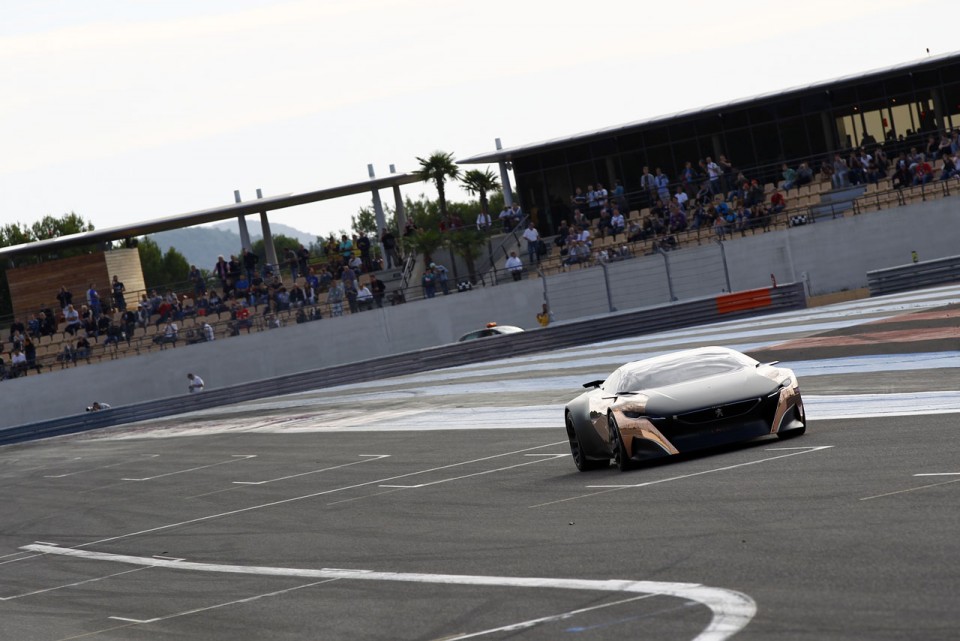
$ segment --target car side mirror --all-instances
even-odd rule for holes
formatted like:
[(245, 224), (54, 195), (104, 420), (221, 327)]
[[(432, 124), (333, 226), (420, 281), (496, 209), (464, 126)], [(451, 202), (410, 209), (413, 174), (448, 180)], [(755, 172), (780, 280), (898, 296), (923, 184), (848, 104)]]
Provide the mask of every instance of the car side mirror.
[(602, 385), (603, 381), (604, 380), (596, 380), (583, 384), (584, 389), (585, 388), (598, 388)]

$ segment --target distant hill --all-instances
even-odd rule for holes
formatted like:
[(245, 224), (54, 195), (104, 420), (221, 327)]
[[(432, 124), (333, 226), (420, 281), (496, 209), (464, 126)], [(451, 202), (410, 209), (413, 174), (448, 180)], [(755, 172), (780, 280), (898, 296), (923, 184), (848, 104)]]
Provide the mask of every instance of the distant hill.
[[(161, 251), (165, 253), (171, 246), (184, 256), (189, 263), (205, 269), (212, 269), (219, 255), (239, 254), (241, 246), (238, 224), (234, 221), (207, 227), (197, 227), (175, 230), (149, 235), (150, 239), (156, 242)], [(306, 246), (316, 242), (316, 236), (282, 224), (271, 223), (271, 233), (297, 239)], [(247, 223), (252, 242), (262, 238), (258, 225)]]

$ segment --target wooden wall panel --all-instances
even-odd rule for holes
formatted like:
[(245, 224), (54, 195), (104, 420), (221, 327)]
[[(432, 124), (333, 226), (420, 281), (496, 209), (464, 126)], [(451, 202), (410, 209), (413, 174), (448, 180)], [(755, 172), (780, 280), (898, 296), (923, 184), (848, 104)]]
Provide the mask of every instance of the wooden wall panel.
[(144, 288), (138, 249), (114, 249), (106, 253), (88, 254), (10, 269), (6, 273), (15, 317), (25, 321), (39, 310), (48, 307), (56, 311), (59, 306), (56, 297), (61, 285), (66, 287), (73, 295), (74, 306), (78, 308), (86, 302), (86, 292), (92, 282), (105, 303), (110, 300), (110, 283), (115, 272), (123, 282), (127, 290), (127, 301), (135, 300), (134, 293)]

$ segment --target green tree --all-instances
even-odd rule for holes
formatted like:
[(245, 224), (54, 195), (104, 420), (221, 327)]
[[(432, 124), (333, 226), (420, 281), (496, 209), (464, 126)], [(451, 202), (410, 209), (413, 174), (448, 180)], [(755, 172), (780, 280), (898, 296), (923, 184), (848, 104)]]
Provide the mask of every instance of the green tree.
[(465, 189), (472, 195), (478, 195), (481, 212), (489, 214), (487, 194), (500, 189), (500, 184), (495, 174), (490, 170), (482, 171), (478, 169), (473, 169), (466, 172), (460, 180)]
[(419, 229), (417, 232), (409, 236), (404, 237), (404, 247), (424, 257), (425, 264), (432, 262), (432, 254), (446, 242), (442, 233), (437, 229)]
[[(293, 238), (280, 234), (273, 236), (273, 242), (278, 261), (283, 264), (286, 250), (289, 249), (296, 251), (301, 243), (298, 239)], [(260, 238), (252, 244), (252, 251), (260, 258), (261, 264), (266, 264), (266, 251), (264, 241)]]
[(473, 227), (470, 227), (449, 232), (446, 236), (447, 245), (453, 252), (463, 257), (467, 267), (471, 283), (476, 284), (477, 278), (475, 261), (480, 255), (488, 239), (486, 233)]
[(448, 215), (445, 192), (445, 183), (447, 179), (455, 180), (459, 178), (460, 172), (458, 165), (454, 161), (452, 153), (436, 151), (427, 158), (416, 157), (421, 167), (414, 172), (424, 182), (433, 182), (437, 188), (440, 214), (444, 219)]
[(368, 207), (361, 207), (356, 216), (351, 216), (351, 228), (354, 233), (358, 234), (363, 234), (376, 236), (377, 231), (376, 216), (374, 210)]
[(189, 265), (185, 257), (172, 247), (163, 254), (156, 242), (145, 236), (138, 244), (138, 249), (145, 285), (148, 289), (157, 288), (181, 288), (188, 279), (189, 271)]

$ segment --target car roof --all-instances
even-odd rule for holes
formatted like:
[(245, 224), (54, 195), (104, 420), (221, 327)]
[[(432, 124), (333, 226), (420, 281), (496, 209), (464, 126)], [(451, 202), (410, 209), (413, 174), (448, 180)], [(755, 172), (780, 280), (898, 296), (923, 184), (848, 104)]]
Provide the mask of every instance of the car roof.
[(736, 350), (719, 346), (707, 346), (668, 353), (645, 359), (629, 362), (620, 367), (625, 371), (630, 371), (636, 369), (645, 369), (655, 365), (664, 364), (706, 356), (725, 356), (743, 363), (745, 367), (758, 362)]

